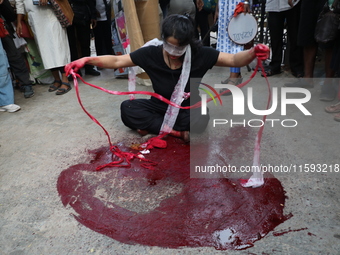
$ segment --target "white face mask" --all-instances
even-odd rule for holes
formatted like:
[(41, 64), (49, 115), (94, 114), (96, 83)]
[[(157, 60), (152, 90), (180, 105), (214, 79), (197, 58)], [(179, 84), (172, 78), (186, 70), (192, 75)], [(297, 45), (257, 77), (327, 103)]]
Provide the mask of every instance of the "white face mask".
[(163, 42), (163, 47), (166, 52), (171, 55), (176, 56), (182, 56), (186, 51), (188, 46), (176, 46), (166, 41)]

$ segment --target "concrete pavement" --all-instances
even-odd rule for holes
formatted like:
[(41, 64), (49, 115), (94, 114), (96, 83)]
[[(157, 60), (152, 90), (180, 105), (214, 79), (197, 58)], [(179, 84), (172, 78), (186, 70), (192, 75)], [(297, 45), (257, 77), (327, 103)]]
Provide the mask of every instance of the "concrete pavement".
[[(324, 107), (332, 104), (319, 101), (321, 77), (311, 91), (312, 99), (305, 105), (312, 115), (307, 117), (294, 107), (288, 107), (289, 119), (296, 119), (299, 124), (294, 128), (287, 128), (280, 126), (271, 128), (266, 125), (262, 143), (261, 162), (269, 164), (284, 165), (326, 164), (328, 173), (297, 172), (293, 174), (279, 173), (275, 175), (281, 182), (286, 192), (287, 199), (284, 212), (293, 216), (256, 243), (254, 247), (240, 251), (219, 251), (210, 247), (173, 249), (125, 244), (91, 230), (80, 224), (70, 214), (74, 213), (72, 207), (64, 207), (57, 192), (56, 183), (61, 172), (70, 166), (91, 161), (89, 151), (107, 145), (107, 138), (101, 129), (87, 117), (80, 107), (73, 89), (61, 97), (47, 91), (49, 85), (35, 85), (35, 97), (26, 100), (21, 93), (16, 91), (15, 102), (23, 108), (18, 113), (0, 113), (0, 254), (128, 254), (290, 254), (294, 255), (317, 254), (340, 254), (340, 202), (339, 189), (340, 172), (330, 173), (330, 167), (334, 168), (340, 163), (338, 138), (340, 123), (334, 121), (331, 114), (325, 113)], [(113, 140), (118, 142), (124, 139), (135, 139), (137, 135), (122, 124), (119, 113), (119, 103), (127, 97), (110, 95), (80, 83), (81, 98), (87, 110), (94, 115), (109, 132)], [(102, 70), (102, 75), (98, 77), (85, 76), (86, 81), (112, 90), (127, 91), (127, 79), (115, 79), (112, 70)], [(264, 106), (267, 90), (264, 80), (258, 73), (249, 86), (254, 87), (254, 100)], [(209, 84), (216, 84), (225, 79), (228, 69), (215, 67), (205, 76), (204, 81)], [(280, 75), (269, 78), (271, 85), (280, 88), (293, 76), (285, 72)], [(230, 97), (224, 97), (224, 102), (231, 110), (232, 102)], [(250, 73), (244, 67), (242, 71), (244, 78), (249, 77)], [(282, 118), (279, 111), (273, 114), (271, 118)], [(168, 192), (165, 188), (162, 194), (157, 194), (159, 200)], [(138, 85), (137, 90), (150, 90), (150, 88)], [(132, 204), (136, 210), (143, 205)], [(139, 195), (131, 192), (131, 197)], [(247, 155), (247, 161), (253, 155)], [(253, 149), (251, 142), (248, 148)], [(221, 117), (216, 113), (216, 119)]]

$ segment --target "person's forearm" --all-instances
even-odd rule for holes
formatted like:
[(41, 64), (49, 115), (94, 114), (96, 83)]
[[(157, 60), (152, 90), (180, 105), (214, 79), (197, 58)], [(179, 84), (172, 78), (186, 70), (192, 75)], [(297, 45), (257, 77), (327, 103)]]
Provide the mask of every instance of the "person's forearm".
[(17, 14), (17, 23), (21, 23), (21, 22), (23, 19), (24, 15), (22, 14)]
[(131, 59), (129, 54), (124, 54), (126, 55), (118, 55), (120, 56), (112, 55), (99, 56), (91, 57), (87, 57), (81, 58), (70, 63), (65, 66), (65, 70), (67, 75), (72, 73), (72, 69), (75, 73), (76, 72), (82, 68), (87, 64), (92, 65), (103, 68), (111, 69), (115, 69), (129, 67), (135, 66)]
[(120, 68), (121, 67), (117, 65), (117, 57), (113, 55), (103, 55), (105, 56), (88, 57), (82, 58), (84, 59), (86, 64), (88, 64), (103, 68), (112, 69)]
[(255, 53), (254, 48), (251, 48), (251, 49), (239, 52), (234, 55), (233, 66), (236, 67), (242, 67), (247, 65), (253, 61), (256, 57)]

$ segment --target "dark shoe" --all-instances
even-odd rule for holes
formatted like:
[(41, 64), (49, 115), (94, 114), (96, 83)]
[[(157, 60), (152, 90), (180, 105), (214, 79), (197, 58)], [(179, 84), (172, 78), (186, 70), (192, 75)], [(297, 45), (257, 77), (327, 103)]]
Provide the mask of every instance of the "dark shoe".
[(313, 88), (314, 86), (314, 84), (306, 81), (306, 79), (302, 78), (298, 79), (296, 82), (290, 83), (288, 83), (284, 84), (284, 87), (294, 87), (309, 88)]
[(23, 86), (24, 90), (24, 96), (25, 98), (29, 98), (34, 96), (34, 92), (32, 86), (33, 85), (25, 85)]
[[(241, 84), (243, 80), (242, 76), (238, 77), (240, 78), (229, 78), (224, 81), (221, 81), (221, 84), (228, 84), (237, 86), (237, 85)], [(228, 92), (221, 95), (223, 96), (228, 96), (232, 94), (230, 91)], [(229, 90), (225, 88), (219, 91), (220, 94), (223, 93), (223, 92)]]
[(98, 71), (94, 69), (88, 69), (90, 70), (86, 70), (85, 73), (86, 75), (99, 76), (101, 73)]
[[(62, 84), (61, 80), (54, 80), (53, 84), (52, 85), (49, 86), (48, 92), (52, 92), (57, 90), (61, 85)], [(54, 84), (57, 83), (59, 84), (59, 86), (55, 86)]]
[(324, 101), (328, 102), (332, 101), (336, 98), (337, 92), (336, 90), (331, 83), (324, 83), (322, 86), (321, 92), (319, 98), (320, 101)]
[(304, 76), (304, 72), (299, 71), (297, 72), (291, 71), (292, 75), (296, 77), (297, 78), (302, 78)]
[[(283, 72), (280, 70), (271, 70), (270, 68), (266, 68), (268, 69), (264, 69), (266, 70), (264, 71), (267, 77), (273, 76), (274, 75), (280, 74)], [(263, 76), (265, 75), (261, 74), (262, 77), (265, 77)]]
[(68, 87), (67, 89), (63, 88), (58, 88), (57, 93), (56, 91), (56, 95), (61, 95), (65, 94), (72, 89), (71, 85), (69, 83), (63, 82), (61, 83), (65, 85)]

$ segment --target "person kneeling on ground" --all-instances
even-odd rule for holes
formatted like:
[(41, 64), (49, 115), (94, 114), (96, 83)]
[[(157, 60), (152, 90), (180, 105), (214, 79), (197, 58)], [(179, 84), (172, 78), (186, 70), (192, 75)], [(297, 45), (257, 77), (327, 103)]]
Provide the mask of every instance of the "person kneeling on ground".
[[(67, 75), (72, 71), (76, 73), (80, 69), (86, 64), (90, 64), (96, 66), (104, 68), (115, 69), (125, 67), (139, 66), (147, 73), (151, 80), (154, 91), (167, 99), (178, 102), (183, 107), (192, 105), (200, 101), (199, 90), (199, 83), (190, 84), (190, 78), (197, 78), (202, 79), (206, 72), (214, 66), (233, 67), (240, 67), (248, 65), (256, 57), (263, 59), (267, 59), (269, 55), (269, 48), (264, 45), (258, 45), (251, 49), (234, 54), (220, 52), (212, 48), (203, 46), (195, 38), (195, 28), (193, 20), (184, 15), (173, 14), (164, 19), (162, 26), (162, 41), (155, 40), (156, 44), (143, 47), (129, 54), (117, 56), (113, 55), (82, 58), (66, 65), (65, 68)], [(150, 99), (143, 99), (127, 100), (121, 103), (121, 119), (126, 126), (134, 130), (137, 130), (139, 134), (144, 135), (149, 133), (158, 134), (163, 131), (162, 126), (166, 125), (168, 116), (167, 111), (169, 105), (152, 96)], [(191, 132), (204, 132), (209, 120), (209, 115), (201, 115), (201, 108), (194, 109), (179, 109), (177, 116), (171, 129), (165, 133), (188, 140), (189, 137), (190, 125), (196, 129)], [(190, 99), (183, 99), (183, 95), (190, 91)], [(183, 84), (182, 88), (178, 92), (178, 84)]]

